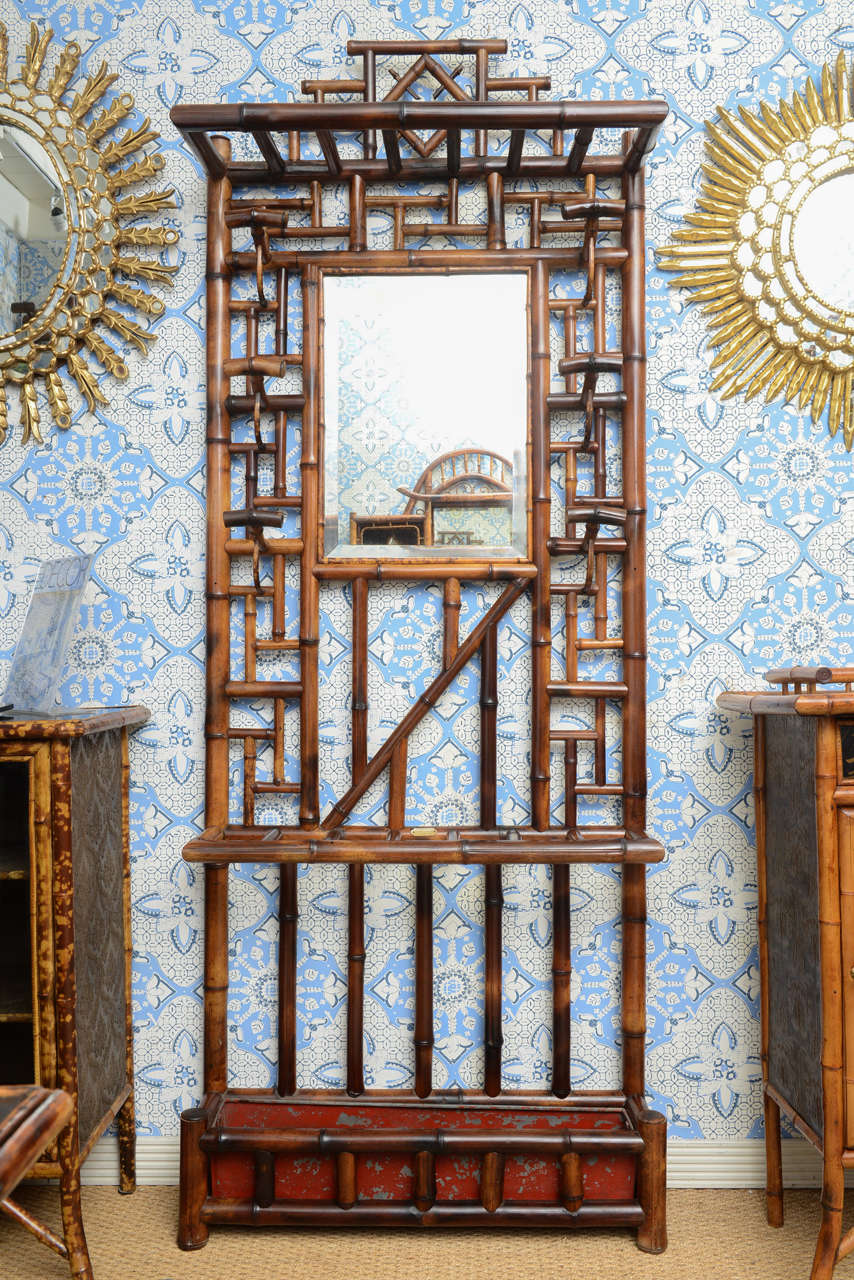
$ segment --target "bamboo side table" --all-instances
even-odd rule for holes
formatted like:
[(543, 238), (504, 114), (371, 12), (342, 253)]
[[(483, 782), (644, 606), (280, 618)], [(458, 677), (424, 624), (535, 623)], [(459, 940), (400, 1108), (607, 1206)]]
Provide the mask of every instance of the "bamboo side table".
[[(854, 1229), (841, 1236), (845, 1171), (854, 1165), (854, 668), (795, 667), (769, 671), (765, 678), (781, 690), (720, 694), (718, 707), (753, 715), (755, 732), (755, 796), (758, 875), (761, 1002), (761, 1041), (766, 1153), (766, 1205), (769, 1224), (783, 1226), (780, 1111), (823, 1155), (822, 1220), (810, 1280), (829, 1280), (838, 1261), (854, 1250)], [(825, 684), (843, 685), (842, 690), (818, 688)]]
[(93, 1280), (80, 1207), (80, 1168), (95, 1143), (115, 1118), (119, 1132), (120, 1192), (131, 1192), (136, 1185), (130, 977), (131, 969), (127, 730), (148, 720), (148, 709), (139, 706), (77, 711), (39, 720), (0, 720), (0, 1084), (36, 1083), (47, 1089), (62, 1089), (72, 1098), (71, 1118), (27, 1175), (59, 1179), (64, 1242), (46, 1239), (43, 1228), (15, 1205), (14, 1218), (67, 1259), (74, 1280)]

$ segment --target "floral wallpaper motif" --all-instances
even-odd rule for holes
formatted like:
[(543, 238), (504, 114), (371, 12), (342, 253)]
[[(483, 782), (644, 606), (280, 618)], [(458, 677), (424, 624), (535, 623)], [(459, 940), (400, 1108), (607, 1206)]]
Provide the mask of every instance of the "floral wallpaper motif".
[[(343, 6), (334, 0), (0, 0), (13, 49), (22, 49), (31, 17), (80, 42), (87, 71), (106, 61), (166, 139), (166, 181), (177, 188), (180, 270), (150, 358), (128, 351), (129, 382), (107, 386), (111, 405), (94, 416), (78, 411), (70, 432), (23, 452), (13, 430), (0, 452), (0, 659), (10, 658), (38, 559), (72, 548), (95, 552), (94, 576), (62, 690), (66, 701), (145, 701), (153, 712), (132, 748), (134, 988), (140, 1126), (148, 1134), (175, 1134), (179, 1110), (197, 1101), (201, 1090), (201, 885), (179, 850), (201, 822), (203, 787), (203, 329), (204, 189), (200, 174), (168, 122), (174, 102), (295, 99), (306, 76), (348, 74), (348, 37), (503, 35), (510, 46), (499, 73), (549, 73), (556, 95), (607, 97), (664, 94), (672, 110), (648, 169), (649, 748), (650, 828), (667, 844), (668, 861), (650, 874), (649, 1086), (675, 1137), (730, 1139), (759, 1135), (758, 986), (749, 725), (718, 713), (713, 701), (720, 688), (753, 686), (767, 667), (790, 661), (851, 661), (854, 608), (854, 470), (844, 448), (791, 409), (715, 399), (701, 318), (657, 271), (651, 248), (667, 239), (697, 192), (704, 120), (717, 108), (790, 94), (824, 59), (854, 48), (849, 0), (449, 0), (365, 0)], [(506, 875), (504, 1072), (507, 1083), (541, 1084), (549, 1075), (550, 881), (543, 868), (517, 868)], [(396, 1086), (411, 1079), (413, 889), (408, 868), (373, 870), (368, 891), (367, 1068), (371, 1084)], [(303, 1083), (339, 1084), (343, 1074), (345, 882), (339, 871), (313, 868), (301, 875), (299, 1070)], [(435, 877), (438, 1080), (466, 1083), (478, 1079), (483, 932), (479, 873), (453, 870)], [(612, 1083), (617, 1071), (618, 882), (608, 871), (573, 873), (574, 1081)], [(275, 874), (245, 866), (232, 875), (233, 946), (230, 1015), (235, 1079), (266, 1084), (275, 1066)], [(437, 594), (388, 585), (370, 593), (370, 741), (375, 745), (434, 669), (440, 642)], [(470, 708), (474, 669), (455, 684), (412, 748), (410, 805), (430, 821), (464, 821), (472, 813), (478, 724)], [(526, 607), (518, 605), (502, 628), (499, 748), (502, 820), (524, 821), (528, 805), (524, 740), (530, 683)], [(321, 755), (326, 805), (346, 771), (347, 598), (330, 589), (323, 600)], [(476, 583), (463, 593), (464, 629), (493, 597)], [(372, 792), (361, 803), (362, 817), (382, 817), (382, 795)]]

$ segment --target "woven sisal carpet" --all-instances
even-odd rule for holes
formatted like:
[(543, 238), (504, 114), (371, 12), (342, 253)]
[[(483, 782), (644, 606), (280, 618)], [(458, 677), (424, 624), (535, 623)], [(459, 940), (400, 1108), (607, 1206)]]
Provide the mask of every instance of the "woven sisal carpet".
[[(808, 1280), (819, 1221), (818, 1191), (787, 1192), (785, 1228), (776, 1232), (765, 1224), (761, 1191), (670, 1191), (669, 1196), (670, 1248), (657, 1258), (638, 1252), (629, 1233), (611, 1232), (366, 1231), (348, 1231), (213, 1229), (209, 1245), (198, 1253), (182, 1254), (174, 1244), (178, 1189), (146, 1187), (123, 1199), (111, 1188), (84, 1187), (85, 1222), (96, 1280), (295, 1280), (482, 1280), (666, 1280)], [(67, 1265), (4, 1218), (0, 1223), (0, 1275), (3, 1280), (68, 1280)], [(56, 1193), (48, 1188), (28, 1188), (18, 1193), (21, 1201), (53, 1223), (57, 1220)], [(854, 1258), (843, 1262), (836, 1274), (854, 1280)]]

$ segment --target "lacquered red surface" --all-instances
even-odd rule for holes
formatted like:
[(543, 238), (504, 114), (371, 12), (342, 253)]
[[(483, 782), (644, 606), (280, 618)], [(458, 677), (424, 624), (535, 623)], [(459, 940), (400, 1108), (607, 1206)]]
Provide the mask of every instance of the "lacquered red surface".
[[(261, 1130), (305, 1129), (315, 1131), (437, 1130), (553, 1131), (570, 1130), (629, 1131), (621, 1113), (614, 1111), (471, 1107), (461, 1108), (423, 1105), (365, 1106), (344, 1102), (338, 1105), (286, 1104), (254, 1100), (226, 1101), (217, 1123), (231, 1130), (244, 1127), (255, 1135)], [(334, 1202), (337, 1193), (334, 1156), (285, 1156), (276, 1157), (275, 1199)], [(368, 1153), (357, 1155), (358, 1200), (391, 1203), (413, 1200), (413, 1155)], [(554, 1203), (558, 1201), (558, 1158), (519, 1155), (505, 1158), (504, 1203), (521, 1202)], [(589, 1200), (624, 1201), (634, 1196), (636, 1156), (612, 1152), (582, 1157), (584, 1196)], [(479, 1200), (480, 1157), (446, 1155), (435, 1157), (437, 1203)], [(212, 1195), (216, 1198), (252, 1199), (254, 1191), (254, 1157), (250, 1154), (233, 1153), (211, 1156)]]

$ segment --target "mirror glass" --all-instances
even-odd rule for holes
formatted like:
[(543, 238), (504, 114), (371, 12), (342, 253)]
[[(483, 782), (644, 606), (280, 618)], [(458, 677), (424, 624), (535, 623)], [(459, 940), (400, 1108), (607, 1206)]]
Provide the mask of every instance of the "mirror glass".
[(41, 144), (27, 132), (12, 125), (0, 123), (0, 333), (10, 333), (25, 325), (46, 300), (58, 277), (65, 254), (67, 235), (66, 205), (54, 164)]
[(515, 558), (527, 555), (526, 478), (528, 403), (527, 277), (521, 273), (326, 276), (324, 280), (324, 379), (325, 549), (328, 556), (352, 558)]
[(819, 185), (806, 196), (795, 218), (792, 243), (800, 275), (820, 300), (839, 310), (854, 311), (854, 198), (854, 173), (849, 172), (838, 175)]

